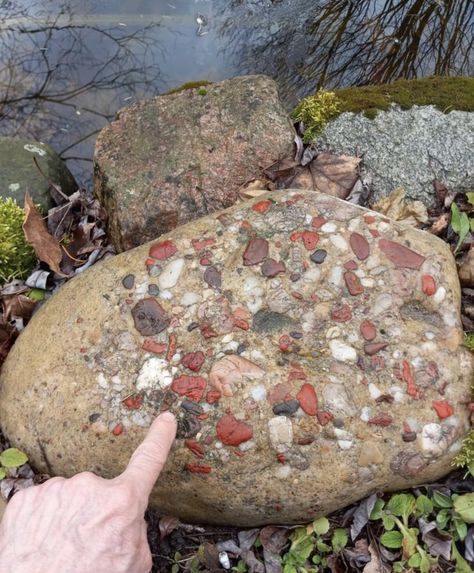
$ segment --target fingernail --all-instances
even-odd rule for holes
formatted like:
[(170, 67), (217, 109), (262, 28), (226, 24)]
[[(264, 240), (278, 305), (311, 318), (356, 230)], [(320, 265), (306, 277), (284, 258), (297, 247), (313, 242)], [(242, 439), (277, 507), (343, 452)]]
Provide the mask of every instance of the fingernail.
[(160, 414), (160, 418), (165, 421), (172, 422), (170, 421), (175, 421), (175, 417), (174, 414), (169, 411), (166, 411)]

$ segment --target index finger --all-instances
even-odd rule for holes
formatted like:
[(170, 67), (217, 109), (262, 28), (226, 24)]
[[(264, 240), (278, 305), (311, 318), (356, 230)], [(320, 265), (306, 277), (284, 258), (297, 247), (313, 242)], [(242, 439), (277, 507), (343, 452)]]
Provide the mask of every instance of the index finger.
[(148, 498), (158, 478), (167, 459), (170, 449), (175, 438), (177, 425), (174, 415), (170, 412), (164, 412), (158, 416), (152, 424), (144, 440), (138, 447), (132, 455), (127, 467), (118, 479), (121, 481), (129, 481), (136, 487), (138, 484), (141, 493)]

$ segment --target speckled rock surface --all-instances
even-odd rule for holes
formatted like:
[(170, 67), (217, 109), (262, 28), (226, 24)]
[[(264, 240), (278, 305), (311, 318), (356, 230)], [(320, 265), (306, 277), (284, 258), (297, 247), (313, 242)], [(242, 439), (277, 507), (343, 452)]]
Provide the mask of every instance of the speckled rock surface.
[[(5, 198), (10, 197), (16, 200), (19, 205), (23, 206), (25, 193), (29, 192), (35, 203), (40, 205), (45, 212), (55, 205), (49, 193), (50, 184), (48, 178), (57, 185), (60, 185), (63, 192), (69, 196), (78, 188), (71, 173), (53, 149), (48, 145), (35, 141), (9, 137), (0, 137), (0, 197)], [(35, 164), (35, 158), (45, 176), (44, 178)]]
[(361, 114), (345, 113), (328, 124), (318, 143), (319, 149), (330, 150), (351, 155), (363, 155), (362, 173), (372, 175), (374, 192), (373, 198), (374, 202), (388, 195), (397, 187), (403, 186), (407, 192), (407, 198), (423, 201), (427, 206), (436, 206), (436, 197), (433, 187), (433, 180), (438, 177), (452, 190), (466, 191), (474, 189), (474, 113), (455, 111), (445, 114), (431, 106), (415, 106), (409, 110), (404, 111), (394, 108), (386, 112), (379, 112), (375, 119), (371, 120)]
[(170, 407), (179, 418), (178, 439), (151, 502), (185, 520), (243, 525), (303, 522), (346, 505), (375, 491), (429, 482), (446, 473), (468, 427), (472, 357), (463, 346), (459, 312), (459, 284), (449, 247), (432, 235), (396, 224), (379, 215), (319, 193), (290, 191), (272, 194), (190, 223), (153, 242), (106, 261), (66, 284), (34, 317), (10, 353), (1, 374), (0, 417), (3, 429), (13, 445), (26, 450), (37, 469), (68, 475), (87, 469), (109, 477), (121, 471), (156, 413)]
[(109, 213), (109, 231), (118, 250), (126, 250), (144, 243), (184, 223), (220, 209), (229, 207), (235, 203), (239, 187), (251, 179), (261, 176), (261, 170), (292, 151), (294, 132), (292, 124), (279, 99), (276, 82), (265, 76), (243, 76), (206, 86), (204, 95), (197, 89), (186, 90), (175, 94), (156, 97), (125, 108), (119, 112), (118, 119), (102, 130), (97, 140), (95, 154), (94, 191)]

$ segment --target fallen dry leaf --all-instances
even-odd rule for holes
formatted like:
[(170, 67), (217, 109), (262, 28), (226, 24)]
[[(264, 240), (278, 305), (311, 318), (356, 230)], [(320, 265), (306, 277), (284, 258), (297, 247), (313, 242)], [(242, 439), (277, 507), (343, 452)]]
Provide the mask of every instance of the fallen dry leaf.
[(163, 540), (168, 536), (177, 528), (180, 523), (179, 519), (173, 516), (166, 515), (160, 518), (159, 523), (160, 539)]
[(450, 220), (450, 214), (451, 213), (447, 212), (442, 214), (434, 221), (429, 229), (431, 233), (438, 236), (442, 234), (447, 228), (449, 224)]
[(17, 318), (22, 318), (25, 325), (31, 317), (37, 302), (22, 294), (14, 294), (12, 295), (6, 295), (2, 296), (2, 301), (4, 317), (7, 321), (14, 317)]
[(254, 179), (247, 182), (240, 187), (238, 191), (239, 199), (244, 200), (255, 198), (273, 189), (273, 183), (268, 179)]
[(384, 565), (380, 557), (379, 553), (371, 542), (368, 548), (371, 556), (371, 560), (364, 566), (363, 573), (387, 573), (391, 570), (385, 565)]
[(373, 205), (372, 209), (383, 214), (392, 219), (412, 226), (417, 226), (428, 222), (428, 214), (425, 205), (420, 201), (410, 201), (405, 199), (406, 192), (402, 187), (398, 187), (387, 196)]
[(23, 228), (25, 237), (32, 245), (39, 260), (48, 264), (52, 271), (61, 274), (60, 265), (62, 258), (62, 250), (57, 240), (49, 234), (45, 223), (40, 214), (34, 205), (30, 195), (26, 192), (25, 197), (25, 219), (23, 223)]
[(361, 159), (345, 155), (337, 155), (330, 153), (324, 152), (319, 154), (309, 165), (313, 179), (315, 190), (344, 200), (351, 192), (359, 177), (358, 169)]
[(462, 286), (465, 287), (474, 287), (474, 250), (472, 247), (468, 252), (467, 256), (458, 271), (459, 278)]

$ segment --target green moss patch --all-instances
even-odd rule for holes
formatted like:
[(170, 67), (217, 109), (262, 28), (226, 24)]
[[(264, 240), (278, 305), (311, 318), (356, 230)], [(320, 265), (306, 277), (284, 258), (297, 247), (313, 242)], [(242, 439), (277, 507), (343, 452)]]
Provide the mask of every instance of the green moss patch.
[(445, 77), (435, 76), (427, 78), (412, 80), (399, 80), (389, 84), (345, 88), (334, 91), (340, 101), (339, 112), (363, 112), (372, 119), (381, 110), (388, 110), (391, 104), (396, 103), (403, 109), (407, 109), (415, 105), (434, 105), (442, 112), (447, 113), (452, 110), (469, 111), (474, 111), (474, 78), (468, 77)]
[(16, 278), (24, 278), (29, 274), (36, 264), (36, 257), (32, 246), (26, 241), (22, 227), (24, 216), (24, 210), (15, 203), (11, 198), (4, 200), (0, 200), (0, 284), (4, 283)]
[(200, 88), (200, 95), (206, 95), (201, 92), (206, 90), (202, 90), (203, 87), (211, 85), (213, 82), (206, 80), (199, 80), (195, 81), (186, 82), (179, 86), (165, 93), (164, 95), (169, 95), (173, 94), (192, 89), (196, 89)]

